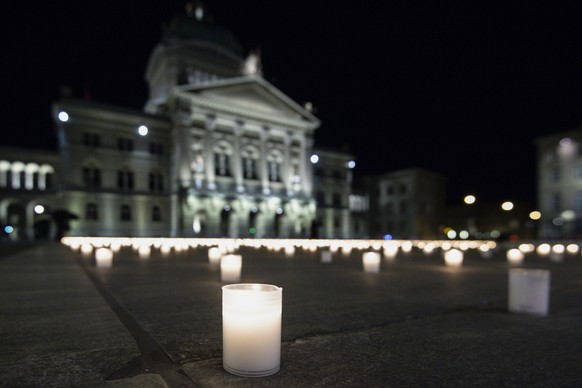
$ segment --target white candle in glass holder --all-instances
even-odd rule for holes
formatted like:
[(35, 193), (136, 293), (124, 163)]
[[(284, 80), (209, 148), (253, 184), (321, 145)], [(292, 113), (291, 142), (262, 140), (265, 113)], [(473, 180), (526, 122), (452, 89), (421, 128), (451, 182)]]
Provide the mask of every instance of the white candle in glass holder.
[(225, 370), (236, 375), (251, 377), (259, 377), (266, 376), (276, 373), (280, 368), (281, 328), (282, 306), (282, 288), (273, 285), (261, 284), (233, 284), (222, 287), (223, 341), (223, 366)]
[(380, 253), (371, 251), (369, 252), (364, 252), (362, 257), (363, 267), (365, 272), (370, 273), (376, 273), (380, 272), (380, 262), (381, 257)]
[(536, 314), (537, 315), (547, 315), (549, 310), (550, 275), (550, 271), (546, 270), (528, 269), (509, 269), (509, 276), (508, 299), (508, 308), (509, 312)]
[(462, 266), (463, 260), (463, 256), (464, 256), (462, 251), (457, 249), (451, 249), (445, 252), (444, 253), (444, 257), (445, 263), (447, 266), (458, 267)]
[(212, 247), (208, 250), (208, 254), (209, 264), (212, 266), (218, 266), (220, 263), (222, 255), (222, 253), (220, 249), (216, 247)]
[(109, 268), (112, 266), (113, 252), (113, 251), (107, 248), (98, 248), (95, 252), (95, 256), (96, 264), (97, 268)]
[(524, 261), (524, 253), (518, 249), (514, 248), (513, 248), (509, 250), (508, 250), (506, 254), (507, 261), (511, 264), (515, 265), (520, 264)]
[(242, 264), (242, 256), (238, 255), (234, 255), (226, 255), (222, 257), (220, 262), (221, 274), (221, 278), (222, 282), (227, 282), (231, 283), (240, 281)]
[(321, 250), (321, 262), (324, 263), (331, 263), (332, 261), (332, 252), (327, 250), (323, 250), (322, 252)]

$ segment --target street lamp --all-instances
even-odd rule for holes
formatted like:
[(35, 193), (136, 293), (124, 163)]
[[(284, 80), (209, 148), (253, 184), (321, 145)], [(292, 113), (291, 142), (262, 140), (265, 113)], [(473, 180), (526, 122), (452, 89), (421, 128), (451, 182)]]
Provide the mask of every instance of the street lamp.
[(476, 201), (476, 197), (473, 195), (469, 195), (471, 194), (464, 196), (464, 203), (470, 205), (474, 204)]
[(514, 205), (513, 203), (509, 201), (506, 201), (501, 204), (501, 208), (505, 211), (509, 211), (513, 209)]

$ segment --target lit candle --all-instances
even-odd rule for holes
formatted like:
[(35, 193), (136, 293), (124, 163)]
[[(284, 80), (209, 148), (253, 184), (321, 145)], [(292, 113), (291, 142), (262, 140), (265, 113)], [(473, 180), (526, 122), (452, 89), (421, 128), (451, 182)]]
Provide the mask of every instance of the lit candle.
[(526, 269), (509, 269), (509, 276), (508, 299), (508, 309), (510, 312), (535, 314), (540, 315), (548, 315), (549, 306), (550, 271), (546, 270)]
[(364, 252), (362, 258), (363, 263), (364, 271), (368, 273), (376, 273), (380, 272), (380, 260), (381, 258), (380, 253), (371, 251), (369, 252)]
[(324, 263), (331, 263), (332, 261), (332, 252), (327, 250), (323, 250), (325, 251), (321, 251), (321, 262)]
[(208, 257), (210, 266), (218, 266), (221, 260), (222, 254), (221, 250), (219, 248), (215, 247), (211, 247), (208, 251)]
[(238, 255), (234, 255), (226, 255), (222, 257), (220, 262), (221, 274), (221, 278), (222, 282), (232, 283), (240, 281), (241, 274), (242, 260), (242, 256)]
[(506, 252), (506, 257), (509, 263), (514, 265), (521, 264), (524, 260), (524, 253), (518, 249), (514, 248), (511, 249)]
[(113, 251), (107, 248), (100, 248), (96, 249), (95, 254), (96, 264), (97, 268), (109, 268), (112, 266), (113, 252)]
[(457, 249), (451, 249), (445, 252), (444, 253), (444, 257), (445, 263), (447, 266), (458, 267), (462, 266), (463, 260), (463, 256), (464, 256), (462, 251)]
[(282, 306), (282, 288), (273, 285), (259, 284), (233, 284), (222, 287), (223, 325), (223, 366), (225, 370), (236, 375), (251, 377), (267, 376), (276, 373), (280, 368), (281, 328)]

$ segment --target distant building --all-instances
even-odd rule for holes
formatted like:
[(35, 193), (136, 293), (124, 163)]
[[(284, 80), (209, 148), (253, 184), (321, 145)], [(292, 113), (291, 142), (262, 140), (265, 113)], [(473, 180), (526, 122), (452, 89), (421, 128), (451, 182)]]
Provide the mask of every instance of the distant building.
[(354, 234), (354, 226), (351, 215), (350, 206), (350, 198), (352, 194), (352, 185), (353, 177), (352, 170), (355, 166), (355, 157), (351, 154), (334, 150), (325, 150), (320, 148), (315, 150), (312, 158), (315, 187), (314, 187), (317, 211), (312, 230), (312, 237), (325, 238), (351, 238)]
[(578, 239), (582, 237), (582, 129), (576, 129), (546, 136), (536, 139), (537, 155), (538, 206), (541, 213), (538, 232), (539, 238), (550, 239), (574, 238)]
[(445, 203), (445, 179), (442, 175), (422, 169), (406, 169), (362, 178), (364, 190), (369, 195), (368, 227), (370, 238), (386, 238), (403, 239), (431, 239), (442, 238), (439, 228)]

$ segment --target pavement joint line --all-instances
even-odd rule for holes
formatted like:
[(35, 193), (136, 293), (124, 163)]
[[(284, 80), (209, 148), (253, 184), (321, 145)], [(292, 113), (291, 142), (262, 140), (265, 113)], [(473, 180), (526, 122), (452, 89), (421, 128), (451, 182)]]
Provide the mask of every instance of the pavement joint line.
[(98, 277), (88, 266), (82, 259), (77, 256), (75, 260), (92, 282), (97, 290), (136, 342), (141, 355), (130, 361), (127, 365), (112, 373), (106, 380), (113, 380), (132, 377), (140, 374), (153, 373), (159, 374), (170, 387), (194, 387), (198, 386), (180, 367), (180, 366), (152, 335), (143, 328), (132, 314), (126, 310), (113, 294), (108, 290)]

